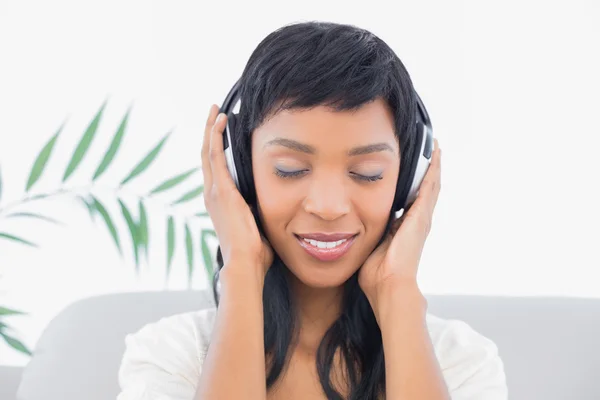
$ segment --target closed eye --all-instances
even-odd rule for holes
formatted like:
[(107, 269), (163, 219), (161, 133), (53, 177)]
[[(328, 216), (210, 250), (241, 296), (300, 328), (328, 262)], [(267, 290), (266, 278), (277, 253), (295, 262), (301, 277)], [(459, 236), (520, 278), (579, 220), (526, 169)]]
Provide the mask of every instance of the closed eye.
[(284, 178), (292, 178), (297, 177), (301, 175), (307, 171), (307, 170), (287, 171), (283, 171), (276, 168), (275, 167), (274, 173), (278, 176)]
[[(308, 170), (287, 171), (283, 171), (276, 168), (275, 167), (274, 174), (282, 178), (296, 178), (300, 177), (308, 171)], [(381, 174), (373, 176), (367, 176), (354, 173), (351, 173), (352, 177), (361, 181), (370, 182), (374, 182), (383, 178)]]
[(370, 182), (374, 182), (378, 180), (380, 180), (384, 177), (381, 174), (373, 176), (368, 176), (352, 173), (353, 176), (360, 180), (362, 180)]

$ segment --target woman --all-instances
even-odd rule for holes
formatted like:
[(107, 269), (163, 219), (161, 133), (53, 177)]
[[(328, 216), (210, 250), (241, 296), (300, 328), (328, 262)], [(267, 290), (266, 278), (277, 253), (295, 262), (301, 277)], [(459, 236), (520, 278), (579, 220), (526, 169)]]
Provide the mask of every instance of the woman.
[(414, 151), (416, 97), (408, 72), (389, 46), (369, 32), (349, 25), (309, 22), (286, 26), (268, 35), (252, 54), (240, 80), (241, 105), (238, 117), (243, 128), (235, 130), (234, 138), (254, 184), (249, 194), (241, 195), (227, 169), (222, 140), (227, 117), (213, 104), (206, 125), (202, 156), (206, 206), (218, 234), (219, 292), (217, 308), (164, 318), (127, 337), (127, 347), (119, 374), (122, 391), (118, 400), (167, 399), (413, 399), (502, 400), (508, 398), (503, 367), (496, 345), (459, 320), (445, 320), (427, 313), (427, 303), (416, 283), (417, 270), (440, 188), (441, 154), (436, 141), (431, 163), (414, 204), (397, 221), (393, 209), (398, 181), (410, 153)]

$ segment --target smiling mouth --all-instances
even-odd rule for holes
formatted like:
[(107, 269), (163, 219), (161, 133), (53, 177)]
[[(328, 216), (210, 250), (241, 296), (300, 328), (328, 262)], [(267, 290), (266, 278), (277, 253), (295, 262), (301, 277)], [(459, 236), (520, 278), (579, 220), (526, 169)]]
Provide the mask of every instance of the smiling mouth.
[[(350, 249), (358, 234), (350, 235), (344, 235), (345, 237), (338, 240), (333, 240), (325, 241), (308, 238), (295, 234), (297, 241), (300, 245), (307, 253), (320, 261), (333, 261), (338, 259), (345, 255)], [(338, 236), (331, 235), (332, 238), (337, 238)], [(310, 235), (314, 237), (318, 235)]]
[(337, 247), (349, 240), (355, 237), (357, 234), (351, 236), (337, 240), (318, 240), (311, 238), (306, 237), (299, 235), (294, 235), (300, 240), (302, 240), (311, 245), (318, 248), (323, 249), (329, 249)]

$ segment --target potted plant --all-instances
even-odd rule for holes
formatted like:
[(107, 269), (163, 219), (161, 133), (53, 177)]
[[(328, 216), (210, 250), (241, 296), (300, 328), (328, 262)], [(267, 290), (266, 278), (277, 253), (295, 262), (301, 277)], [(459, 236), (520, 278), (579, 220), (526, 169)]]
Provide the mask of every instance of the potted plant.
[[(133, 207), (121, 197), (120, 191), (136, 178), (146, 172), (162, 151), (172, 132), (165, 134), (140, 161), (133, 165), (128, 173), (118, 182), (109, 185), (112, 201), (117, 202), (120, 210), (120, 215), (111, 215), (104, 203), (95, 193), (96, 182), (110, 167), (121, 147), (126, 133), (132, 107), (123, 116), (102, 159), (98, 162), (93, 175), (89, 180), (89, 184), (83, 187), (67, 187), (68, 180), (83, 162), (93, 162), (85, 158), (98, 132), (102, 117), (107, 105), (106, 100), (98, 110), (81, 137), (63, 174), (62, 180), (53, 191), (36, 192), (32, 190), (43, 174), (66, 124), (64, 122), (42, 148), (32, 165), (22, 198), (9, 202), (4, 202), (2, 194), (2, 173), (0, 169), (0, 239), (35, 248), (39, 245), (24, 237), (16, 235), (2, 229), (2, 221), (8, 218), (32, 218), (44, 223), (62, 224), (59, 220), (35, 211), (34, 203), (65, 195), (77, 199), (89, 212), (92, 222), (102, 221), (119, 253), (124, 257), (122, 236), (114, 222), (115, 218), (123, 218), (127, 227), (127, 233), (131, 239), (133, 257), (137, 272), (139, 273), (140, 256), (143, 251), (147, 258), (149, 250), (149, 234), (147, 202), (154, 199), (158, 194), (165, 195), (172, 189), (188, 182), (197, 175), (199, 167), (194, 167), (170, 177), (156, 180), (156, 186), (145, 192), (136, 194), (136, 203)], [(212, 279), (214, 273), (213, 260), (208, 243), (208, 238), (217, 236), (213, 229), (202, 229), (197, 233), (191, 226), (192, 219), (207, 218), (208, 214), (201, 210), (184, 217), (182, 235), (177, 234), (174, 214), (169, 211), (181, 204), (198, 199), (203, 193), (203, 184), (199, 182), (194, 184), (182, 195), (162, 203), (168, 216), (164, 238), (167, 250), (166, 269), (166, 279), (169, 276), (176, 247), (176, 239), (181, 238), (185, 244), (188, 272), (188, 281), (190, 285), (194, 271), (196, 258), (201, 258), (208, 278)], [(8, 317), (25, 314), (23, 312), (0, 306), (0, 335), (11, 347), (20, 352), (31, 355), (31, 351), (12, 335), (6, 321)], [(200, 246), (194, 246), (196, 237), (199, 237)], [(170, 197), (161, 195), (161, 200)], [(196, 253), (200, 253), (201, 257), (196, 257)]]

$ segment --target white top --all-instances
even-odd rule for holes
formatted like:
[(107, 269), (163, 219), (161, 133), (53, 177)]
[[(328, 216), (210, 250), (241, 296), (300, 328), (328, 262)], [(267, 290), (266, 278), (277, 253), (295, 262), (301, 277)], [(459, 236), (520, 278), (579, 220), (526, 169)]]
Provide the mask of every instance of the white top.
[[(216, 308), (209, 309), (170, 316), (145, 326), (137, 332), (126, 337), (126, 348), (119, 371), (119, 380), (121, 391), (116, 400), (193, 400), (201, 372), (206, 349), (210, 339), (216, 315)], [(508, 396), (503, 362), (499, 357), (497, 347), (494, 342), (480, 334), (463, 321), (446, 319), (427, 314), (426, 319), (428, 329), (442, 373), (453, 400), (507, 400)]]

